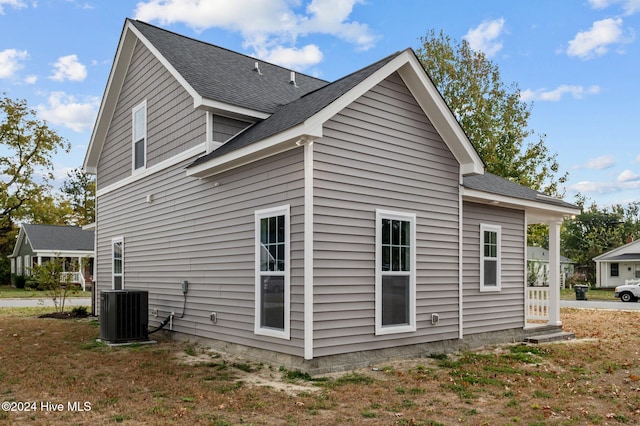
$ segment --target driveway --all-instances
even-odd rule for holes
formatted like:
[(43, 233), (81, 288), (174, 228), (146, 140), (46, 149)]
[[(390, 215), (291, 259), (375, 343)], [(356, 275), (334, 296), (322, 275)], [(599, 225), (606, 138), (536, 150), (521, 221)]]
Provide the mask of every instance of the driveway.
[[(0, 308), (7, 307), (45, 307), (54, 306), (53, 300), (49, 298), (2, 298), (0, 301)], [(91, 298), (87, 297), (74, 297), (72, 298), (67, 298), (65, 302), (65, 306), (91, 306)]]

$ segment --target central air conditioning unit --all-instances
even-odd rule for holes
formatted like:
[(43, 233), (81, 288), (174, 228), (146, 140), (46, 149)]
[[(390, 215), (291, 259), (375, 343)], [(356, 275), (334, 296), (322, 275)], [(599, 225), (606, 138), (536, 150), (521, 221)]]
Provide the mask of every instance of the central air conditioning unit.
[(148, 340), (148, 292), (140, 290), (106, 290), (101, 291), (100, 306), (100, 340), (111, 343), (123, 343)]

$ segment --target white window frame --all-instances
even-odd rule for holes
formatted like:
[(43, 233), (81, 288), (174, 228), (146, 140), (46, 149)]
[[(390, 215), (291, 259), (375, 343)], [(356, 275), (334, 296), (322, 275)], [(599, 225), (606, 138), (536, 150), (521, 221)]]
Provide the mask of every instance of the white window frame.
[(31, 255), (25, 255), (24, 260), (24, 265), (25, 275), (32, 275), (32, 259)]
[[(143, 102), (132, 108), (132, 173), (138, 173), (146, 169), (147, 161), (147, 130), (148, 116), (147, 103), (146, 98)], [(144, 110), (144, 126), (143, 135), (141, 135), (141, 138), (136, 138), (136, 113), (141, 110)], [(141, 139), (143, 140), (143, 163), (140, 167), (136, 168), (136, 142)]]
[(23, 274), (22, 263), (22, 257), (20, 256), (19, 255), (16, 259), (16, 275), (21, 275)]
[[(378, 335), (412, 332), (416, 331), (416, 231), (416, 215), (412, 213), (398, 212), (379, 209), (376, 210), (375, 235), (376, 243), (375, 252), (375, 334)], [(410, 223), (410, 271), (404, 271), (400, 272), (394, 271), (383, 271), (382, 246), (382, 228), (381, 224), (383, 219), (406, 221)], [(395, 325), (387, 325), (383, 326), (382, 321), (383, 299), (382, 286), (383, 276), (388, 276), (391, 275), (404, 275), (409, 277), (409, 305), (408, 324)]]
[[(255, 211), (255, 307), (254, 334), (279, 338), (289, 340), (290, 338), (290, 205), (282, 206)], [(285, 237), (284, 246), (285, 253), (284, 266), (284, 271), (261, 271), (261, 251), (263, 248), (261, 243), (260, 226), (261, 219), (273, 217), (276, 216), (284, 216)], [(272, 276), (281, 274), (284, 278), (284, 329), (279, 329), (261, 326), (261, 294), (262, 278), (263, 274)]]
[[(125, 250), (124, 241), (124, 237), (116, 237), (111, 240), (111, 272), (112, 278), (111, 282), (112, 284), (111, 288), (115, 290), (115, 277), (120, 275), (121, 279), (121, 289), (125, 289), (124, 270)], [(121, 272), (116, 274), (115, 270), (115, 265), (114, 248), (117, 243), (121, 243)]]
[[(501, 262), (502, 258), (501, 249), (501, 225), (485, 224), (480, 224), (480, 250), (479, 254), (480, 264), (480, 292), (492, 292), (501, 291)], [(485, 232), (492, 232), (496, 233), (496, 257), (486, 257), (484, 254), (484, 249), (485, 243), (484, 236)], [(490, 259), (495, 259), (496, 263), (496, 285), (485, 285), (485, 261)]]

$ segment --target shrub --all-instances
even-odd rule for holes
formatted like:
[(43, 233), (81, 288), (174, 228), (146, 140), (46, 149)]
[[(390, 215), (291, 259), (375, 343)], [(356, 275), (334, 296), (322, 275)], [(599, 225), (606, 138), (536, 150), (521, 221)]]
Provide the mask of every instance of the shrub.
[(88, 316), (88, 311), (86, 306), (77, 306), (73, 308), (72, 307), (71, 315), (77, 317), (84, 317)]
[(25, 287), (27, 277), (23, 275), (12, 274), (12, 280), (15, 287), (19, 289), (24, 289)]

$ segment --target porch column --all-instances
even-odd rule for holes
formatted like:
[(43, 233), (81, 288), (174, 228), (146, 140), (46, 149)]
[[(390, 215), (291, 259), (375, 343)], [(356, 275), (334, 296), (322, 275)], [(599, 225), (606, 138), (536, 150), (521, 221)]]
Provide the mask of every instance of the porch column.
[(561, 222), (557, 221), (553, 221), (549, 223), (549, 320), (547, 324), (561, 326), (562, 324), (560, 317), (560, 230)]

